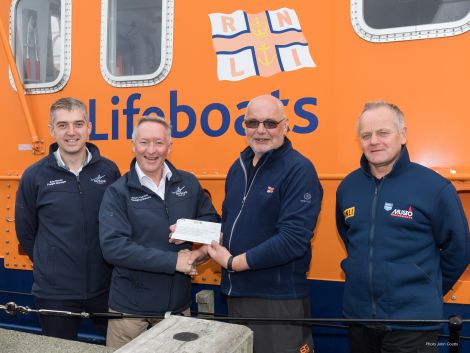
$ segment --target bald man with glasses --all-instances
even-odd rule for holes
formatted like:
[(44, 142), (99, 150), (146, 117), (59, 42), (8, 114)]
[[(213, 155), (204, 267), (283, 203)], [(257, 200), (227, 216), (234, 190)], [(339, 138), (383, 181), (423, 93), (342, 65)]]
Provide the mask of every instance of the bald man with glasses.
[[(308, 271), (311, 257), (311, 241), (319, 212), (323, 191), (312, 163), (293, 148), (291, 142), (286, 136), (288, 132), (288, 122), (281, 100), (269, 95), (255, 97), (248, 105), (244, 125), (248, 146), (229, 170), (226, 182), (226, 194), (222, 209), (222, 221), (223, 241), (221, 245), (214, 241), (207, 249), (208, 254), (222, 266), (222, 291), (227, 297), (229, 316), (242, 317), (307, 318), (311, 315), (306, 275)], [(245, 324), (254, 331), (254, 352), (314, 352), (310, 325), (304, 325), (276, 322), (249, 322)]]

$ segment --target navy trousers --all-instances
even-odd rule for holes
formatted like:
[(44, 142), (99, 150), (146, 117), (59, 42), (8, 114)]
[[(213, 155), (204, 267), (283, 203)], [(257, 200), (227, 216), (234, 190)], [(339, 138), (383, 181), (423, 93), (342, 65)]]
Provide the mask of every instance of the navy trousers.
[[(97, 312), (104, 313), (108, 312), (108, 292), (98, 296), (84, 300), (59, 300), (34, 297), (36, 309), (45, 309), (75, 312)], [(77, 340), (79, 328), (82, 320), (81, 318), (69, 317), (54, 315), (40, 315), (39, 318), (43, 334), (49, 336), (72, 340)], [(107, 319), (92, 319), (99, 334), (106, 337)]]
[(438, 331), (391, 331), (384, 328), (373, 328), (360, 325), (354, 325), (349, 327), (349, 344), (351, 353), (437, 353), (438, 349), (437, 345)]

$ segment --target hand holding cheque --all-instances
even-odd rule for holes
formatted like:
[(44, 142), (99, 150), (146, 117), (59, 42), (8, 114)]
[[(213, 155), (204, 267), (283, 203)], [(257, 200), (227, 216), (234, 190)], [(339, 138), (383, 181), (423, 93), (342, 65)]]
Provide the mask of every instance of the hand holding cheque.
[(221, 236), (220, 230), (222, 224), (218, 223), (187, 219), (179, 219), (175, 224), (170, 226), (170, 235), (169, 242), (178, 245), (187, 241), (202, 245), (192, 250), (188, 261), (188, 265), (191, 265), (193, 270), (189, 274), (193, 276), (198, 274), (198, 273), (195, 267), (208, 259), (208, 247), (212, 242), (219, 243)]
[[(174, 229), (170, 235), (170, 239), (176, 240), (174, 243), (181, 243), (176, 241), (189, 241), (194, 243), (205, 244), (209, 244), (213, 241), (219, 242), (220, 236), (221, 224), (219, 223), (209, 222), (196, 220), (186, 219), (178, 219), (174, 228)], [(172, 230), (172, 227), (169, 228)]]

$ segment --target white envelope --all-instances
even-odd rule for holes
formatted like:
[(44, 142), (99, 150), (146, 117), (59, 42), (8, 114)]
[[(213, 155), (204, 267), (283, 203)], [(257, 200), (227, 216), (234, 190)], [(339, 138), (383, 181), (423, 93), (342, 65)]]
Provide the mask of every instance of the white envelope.
[(219, 223), (196, 220), (182, 218), (177, 220), (175, 232), (172, 235), (172, 239), (182, 240), (197, 243), (206, 244), (210, 244), (214, 240), (219, 242), (221, 229), (221, 224)]

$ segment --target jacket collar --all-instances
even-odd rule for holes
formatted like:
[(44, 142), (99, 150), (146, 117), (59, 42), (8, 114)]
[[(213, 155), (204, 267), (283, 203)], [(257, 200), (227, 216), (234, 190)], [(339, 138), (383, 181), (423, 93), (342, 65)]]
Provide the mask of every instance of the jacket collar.
[[(407, 150), (406, 145), (403, 145), (400, 153), (399, 157), (393, 166), (391, 171), (385, 177), (389, 178), (399, 174), (404, 169), (409, 165), (411, 161), (410, 162), (409, 154)], [(370, 167), (369, 163), (364, 154), (362, 154), (360, 162), (361, 168), (368, 176), (375, 178), (370, 171)]]
[[(101, 156), (100, 157), (100, 152), (97, 146), (89, 142), (86, 142), (86, 147), (90, 153), (91, 155), (91, 160), (85, 165), (89, 165), (95, 163)], [(49, 154), (48, 156), (50, 165), (54, 166), (58, 166), (58, 165), (54, 152), (58, 150), (59, 147), (56, 141), (49, 146)]]

